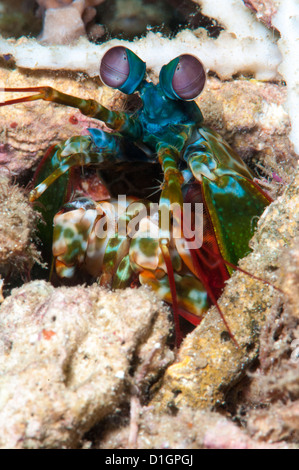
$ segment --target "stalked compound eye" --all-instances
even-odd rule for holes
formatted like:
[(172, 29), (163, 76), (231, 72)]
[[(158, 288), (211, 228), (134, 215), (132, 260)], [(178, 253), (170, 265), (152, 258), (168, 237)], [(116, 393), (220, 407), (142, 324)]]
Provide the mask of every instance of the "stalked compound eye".
[(108, 50), (103, 56), (100, 67), (100, 77), (104, 84), (112, 88), (116, 88), (125, 93), (128, 94), (134, 93), (140, 84), (144, 77), (146, 65), (139, 57), (130, 50), (122, 46), (117, 46)]
[(124, 84), (127, 79), (129, 75), (129, 64), (125, 47), (118, 46), (110, 49), (106, 52), (102, 59), (100, 67), (100, 76), (105, 85), (114, 88), (118, 88)]
[(162, 67), (160, 74), (160, 84), (166, 96), (171, 99), (194, 100), (203, 90), (206, 80), (206, 76), (204, 68), (201, 62), (194, 56), (187, 54), (183, 54)]
[(172, 81), (172, 85), (175, 92), (181, 99), (186, 100), (191, 100), (197, 97), (203, 90), (206, 79), (204, 68), (200, 61), (194, 56), (185, 54), (185, 55), (180, 56), (179, 62), (174, 73)]

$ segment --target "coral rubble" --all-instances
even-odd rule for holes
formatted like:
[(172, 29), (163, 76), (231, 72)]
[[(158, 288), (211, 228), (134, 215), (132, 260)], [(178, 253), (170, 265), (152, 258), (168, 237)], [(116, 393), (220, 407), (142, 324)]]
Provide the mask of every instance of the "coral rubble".
[[(95, 36), (95, 28), (92, 22), (96, 14), (96, 10), (94, 7), (106, 0), (36, 0), (40, 6), (40, 12), (43, 16), (43, 29), (39, 39), (42, 42), (46, 44), (68, 44), (82, 36), (85, 36), (87, 32), (93, 27), (93, 33)], [(97, 30), (98, 37), (105, 31), (98, 25)]]
[(146, 289), (118, 291), (117, 293), (107, 292), (95, 285), (91, 287), (55, 288), (44, 281), (34, 281), (14, 290), (1, 306), (0, 355), (0, 421), (1, 427), (0, 448), (51, 448), (76, 447), (84, 433), (94, 424), (115, 410), (125, 400), (129, 399), (130, 383), (134, 383), (133, 371), (136, 375), (153, 348), (156, 352), (140, 387), (144, 386), (156, 378), (173, 359), (173, 354), (166, 345), (170, 327), (167, 317), (167, 308)]

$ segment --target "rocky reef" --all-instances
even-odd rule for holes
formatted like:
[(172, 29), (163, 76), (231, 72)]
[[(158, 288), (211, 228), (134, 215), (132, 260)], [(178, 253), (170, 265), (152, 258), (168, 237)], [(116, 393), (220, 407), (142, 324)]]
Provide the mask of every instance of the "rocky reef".
[(53, 287), (41, 274), (43, 261), (35, 227), (40, 220), (28, 201), (28, 186), (40, 160), (50, 146), (75, 135), (85, 134), (88, 127), (104, 128), (101, 122), (83, 116), (79, 111), (46, 102), (24, 103), (0, 109), (0, 415), (2, 448), (186, 448), (296, 448), (299, 440), (299, 320), (298, 304), (299, 264), (298, 241), (299, 215), (298, 172), (299, 134), (298, 62), (296, 58), (299, 27), (298, 4), (291, 0), (193, 0), (176, 1), (66, 0), (1, 0), (0, 8), (0, 100), (9, 99), (14, 95), (1, 93), (1, 88), (48, 85), (75, 96), (95, 99), (111, 109), (134, 109), (134, 101), (102, 84), (98, 75), (100, 59), (110, 47), (120, 44), (130, 48), (146, 62), (148, 75), (155, 83), (162, 65), (182, 53), (191, 52), (204, 62), (208, 76), (204, 92), (197, 100), (207, 125), (220, 132), (256, 174), (256, 179), (274, 200), (261, 217), (251, 245), (252, 252), (238, 264), (245, 272), (235, 272), (227, 283), (219, 304), (239, 344), (237, 349), (230, 339), (215, 307), (210, 309), (199, 326), (185, 338), (178, 352), (170, 347), (172, 327), (170, 310), (144, 287), (111, 293), (98, 286)]

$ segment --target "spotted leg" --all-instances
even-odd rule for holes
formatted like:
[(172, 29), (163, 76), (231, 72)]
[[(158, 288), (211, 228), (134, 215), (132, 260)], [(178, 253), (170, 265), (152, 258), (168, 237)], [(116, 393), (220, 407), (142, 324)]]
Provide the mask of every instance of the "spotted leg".
[[(81, 136), (73, 137), (62, 143), (56, 146), (49, 162), (45, 166), (44, 171), (41, 170), (38, 175), (38, 181), (43, 180), (30, 192), (30, 201), (32, 202), (38, 199), (54, 182), (71, 169), (76, 167), (96, 164), (100, 169), (100, 165), (109, 162), (117, 163), (126, 159), (121, 144), (121, 136), (113, 134), (109, 134), (103, 131), (96, 129), (89, 129), (91, 136)], [(43, 175), (49, 175), (44, 180)]]
[(141, 125), (132, 117), (123, 112), (118, 112), (109, 110), (93, 99), (82, 99), (61, 92), (51, 87), (44, 87), (14, 88), (5, 88), (3, 92), (38, 92), (32, 95), (15, 99), (5, 101), (0, 104), (2, 106), (25, 102), (29, 102), (37, 100), (43, 100), (52, 102), (79, 109), (84, 115), (103, 121), (110, 128), (120, 133), (125, 137), (136, 140), (141, 136)]
[[(170, 211), (173, 210), (173, 220), (180, 224), (181, 218), (181, 213), (183, 205), (183, 199), (181, 190), (181, 186), (184, 180), (182, 175), (177, 166), (177, 162), (180, 154), (179, 150), (164, 143), (158, 143), (157, 148), (158, 158), (164, 173), (164, 181), (159, 203), (159, 245), (166, 267), (171, 295), (173, 310), (177, 345), (181, 344), (182, 336), (179, 321), (179, 309), (177, 291), (173, 267), (169, 249), (172, 235), (171, 234)], [(144, 272), (141, 278), (146, 283), (147, 274), (151, 276), (151, 272)], [(156, 287), (161, 285), (157, 280)]]

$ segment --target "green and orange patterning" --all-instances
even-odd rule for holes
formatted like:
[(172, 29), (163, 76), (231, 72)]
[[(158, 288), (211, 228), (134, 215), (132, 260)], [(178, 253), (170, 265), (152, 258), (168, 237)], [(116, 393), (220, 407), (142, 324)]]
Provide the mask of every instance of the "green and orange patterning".
[[(81, 270), (98, 279), (101, 284), (113, 288), (121, 288), (139, 283), (150, 286), (158, 296), (173, 306), (177, 345), (181, 342), (180, 315), (196, 326), (212, 302), (215, 304), (233, 340), (235, 340), (217, 304), (217, 300), (234, 266), (249, 250), (248, 245), (255, 229), (256, 220), (271, 201), (254, 181), (254, 176), (241, 159), (216, 132), (204, 126), (201, 112), (194, 100), (203, 90), (206, 79), (204, 68), (197, 58), (188, 54), (183, 54), (162, 67), (158, 85), (145, 80), (146, 64), (130, 50), (121, 45), (107, 51), (101, 61), (100, 72), (101, 79), (105, 84), (128, 94), (138, 92), (143, 105), (133, 113), (111, 111), (93, 100), (84, 100), (60, 92), (49, 87), (10, 89), (5, 91), (35, 92), (35, 94), (0, 104), (4, 105), (41, 99), (77, 108), (85, 115), (101, 120), (112, 130), (108, 133), (97, 129), (89, 129), (89, 135), (73, 137), (51, 149), (40, 165), (35, 178), (36, 185), (30, 196), (31, 202), (38, 201), (37, 209), (42, 212), (46, 225), (40, 228), (44, 245), (52, 245), (52, 228), (54, 219), (53, 253), (55, 270), (59, 277), (71, 279)], [(152, 212), (150, 199), (131, 198), (129, 194), (125, 204), (119, 207), (116, 200), (96, 201), (89, 197), (78, 198), (73, 171), (77, 167), (96, 166), (99, 172), (110, 170), (112, 181), (115, 168), (137, 167), (140, 162), (160, 162), (163, 178), (157, 210)], [(203, 235), (201, 247), (189, 245), (195, 226), (196, 208), (199, 203), (203, 206)], [(186, 226), (184, 215), (185, 203), (191, 206), (190, 227)], [(173, 236), (173, 228), (180, 227), (179, 235)], [(170, 223), (165, 225), (165, 214)], [(120, 226), (125, 227), (125, 231), (120, 232)]]

